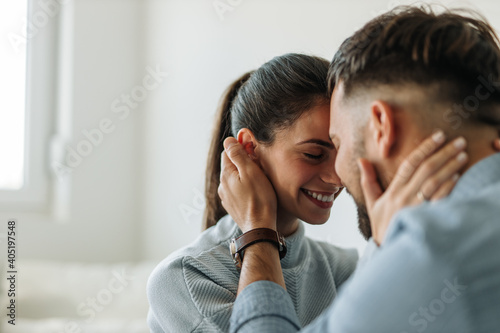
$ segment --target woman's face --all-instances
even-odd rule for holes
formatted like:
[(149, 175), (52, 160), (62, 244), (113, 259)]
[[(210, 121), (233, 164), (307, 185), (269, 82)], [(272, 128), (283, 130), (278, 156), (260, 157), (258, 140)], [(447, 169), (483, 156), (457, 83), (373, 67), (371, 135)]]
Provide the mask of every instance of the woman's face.
[(267, 175), (274, 187), (278, 198), (278, 220), (286, 221), (299, 219), (312, 224), (322, 224), (328, 220), (333, 202), (342, 189), (341, 181), (334, 170), (336, 152), (329, 137), (329, 104), (325, 103), (314, 107), (304, 113), (292, 126), (277, 132), (273, 144), (269, 146), (258, 145), (255, 151), (262, 168)]

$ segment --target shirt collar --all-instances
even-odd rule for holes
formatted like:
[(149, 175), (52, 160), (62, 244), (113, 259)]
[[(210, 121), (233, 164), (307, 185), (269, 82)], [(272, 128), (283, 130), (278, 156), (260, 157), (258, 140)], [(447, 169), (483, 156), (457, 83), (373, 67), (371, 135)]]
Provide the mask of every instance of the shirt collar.
[(475, 191), (481, 189), (497, 182), (500, 180), (500, 152), (495, 154), (481, 160), (475, 164), (468, 170), (461, 177), (450, 195), (451, 198), (466, 198), (474, 195)]

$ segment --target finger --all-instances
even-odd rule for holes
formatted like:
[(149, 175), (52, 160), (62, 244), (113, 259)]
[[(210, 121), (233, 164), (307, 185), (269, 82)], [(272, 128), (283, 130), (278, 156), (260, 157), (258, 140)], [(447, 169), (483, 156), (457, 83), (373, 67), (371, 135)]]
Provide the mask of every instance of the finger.
[(459, 178), (458, 174), (456, 174), (456, 177), (453, 177), (442, 184), (440, 188), (436, 191), (434, 193), (430, 198), (430, 201), (434, 202), (447, 196), (450, 194), (457, 182)]
[(224, 188), (224, 184), (221, 182), (218, 187), (217, 191), (218, 195), (221, 200), (221, 203), (224, 208), (225, 208), (224, 203), (223, 205), (225, 195)]
[(460, 152), (457, 157), (451, 159), (441, 168), (433, 175), (424, 181), (420, 189), (423, 195), (427, 198), (432, 198), (434, 195), (443, 184), (449, 180), (457, 177), (458, 172), (464, 167), (468, 160), (468, 155), (464, 152)]
[(221, 167), (220, 178), (221, 184), (225, 178), (231, 175), (235, 174), (239, 176), (239, 172), (237, 168), (229, 158), (225, 150), (221, 154)]
[(224, 140), (223, 145), (225, 149), (229, 149), (230, 147), (239, 143), (236, 138), (232, 137), (228, 137)]
[[(418, 167), (413, 176), (408, 183), (408, 187), (409, 191), (406, 195), (412, 196), (417, 194), (422, 188), (423, 183), (430, 178), (442, 168), (444, 167), (449, 160), (458, 155), (466, 148), (466, 142), (464, 138), (461, 137), (454, 140), (441, 149), (436, 153), (429, 157)], [(428, 196), (430, 194), (422, 192), (423, 194)]]
[(371, 207), (374, 203), (383, 193), (377, 180), (377, 176), (372, 164), (368, 160), (364, 159), (359, 159), (358, 164), (360, 171), (360, 179), (362, 191), (366, 202), (367, 207)]
[(251, 170), (251, 168), (244, 168), (249, 163), (253, 163), (243, 146), (236, 139), (232, 137), (227, 137), (224, 141), (225, 152), (228, 159), (223, 162), (227, 163), (230, 161), (233, 166), (237, 169), (240, 178), (245, 178), (245, 170)]
[(438, 149), (444, 143), (445, 139), (445, 135), (443, 131), (440, 130), (435, 133), (429, 138), (425, 139), (401, 164), (393, 180), (394, 186), (401, 185), (405, 185), (411, 178), (415, 171), (425, 159)]

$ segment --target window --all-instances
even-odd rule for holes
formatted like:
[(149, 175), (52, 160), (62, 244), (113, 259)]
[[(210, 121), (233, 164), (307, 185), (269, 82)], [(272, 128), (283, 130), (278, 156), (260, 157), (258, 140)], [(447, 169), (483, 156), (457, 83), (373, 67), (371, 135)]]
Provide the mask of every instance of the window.
[(22, 18), (27, 16), (27, 1), (4, 2), (0, 5), (5, 8), (0, 9), (0, 23), (3, 35), (8, 37), (8, 42), (0, 43), (0, 74), (0, 88), (3, 93), (2, 107), (0, 111), (0, 157), (0, 190), (19, 190), (23, 187), (24, 181), (25, 135), (25, 127), (26, 57), (26, 45), (22, 42), (26, 38), (22, 34)]
[(18, 0), (14, 1), (1, 1), (0, 6), (0, 26), (2, 30), (3, 41), (0, 45), (1, 69), (0, 83), (2, 91), (2, 107), (0, 111), (0, 211), (7, 212), (47, 212), (49, 200), (50, 171), (48, 166), (50, 137), (54, 127), (56, 104), (55, 94), (57, 73), (56, 67), (58, 19), (60, 10), (47, 2), (29, 0)]

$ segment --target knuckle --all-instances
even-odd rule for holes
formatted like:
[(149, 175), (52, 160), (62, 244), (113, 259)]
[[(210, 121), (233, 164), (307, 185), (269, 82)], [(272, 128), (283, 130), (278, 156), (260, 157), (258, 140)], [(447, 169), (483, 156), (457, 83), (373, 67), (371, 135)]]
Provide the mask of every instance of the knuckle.
[(429, 179), (422, 187), (422, 192), (423, 190), (425, 194), (429, 196), (430, 195), (434, 193), (439, 186), (440, 184), (439, 180), (432, 178), (434, 179)]
[(224, 193), (224, 189), (222, 183), (218, 186), (217, 192), (220, 198), (221, 196), (221, 199)]
[(415, 153), (411, 156), (414, 156), (415, 161), (417, 164), (421, 162), (423, 160), (430, 154), (434, 151), (435, 147), (433, 142), (425, 141), (420, 147), (416, 149)]
[(403, 162), (400, 167), (399, 175), (402, 180), (407, 180), (411, 175), (413, 171), (413, 169), (411, 161), (407, 160)]
[(219, 187), (221, 186), (223, 181), (224, 181), (226, 177), (226, 173), (225, 169), (222, 169), (220, 173), (219, 178), (220, 182)]
[(431, 139), (431, 140), (426, 141), (422, 147), (422, 153), (423, 155), (427, 155), (433, 152), (436, 147), (436, 145), (435, 141)]
[(421, 167), (424, 173), (426, 174), (430, 174), (436, 167), (435, 163), (431, 161), (427, 161), (426, 163), (423, 163)]
[(408, 158), (406, 161), (407, 168), (414, 168), (420, 163), (420, 159), (416, 152), (410, 156)]
[(402, 170), (402, 175), (401, 173), (402, 180), (407, 181), (411, 178), (411, 176), (413, 173), (414, 172), (414, 168), (410, 166), (408, 166)]
[(243, 150), (241, 149), (239, 144), (235, 144), (225, 149), (226, 153), (229, 156), (234, 157), (242, 154)]

